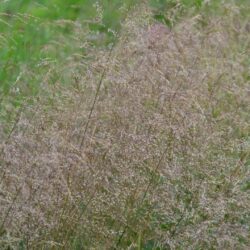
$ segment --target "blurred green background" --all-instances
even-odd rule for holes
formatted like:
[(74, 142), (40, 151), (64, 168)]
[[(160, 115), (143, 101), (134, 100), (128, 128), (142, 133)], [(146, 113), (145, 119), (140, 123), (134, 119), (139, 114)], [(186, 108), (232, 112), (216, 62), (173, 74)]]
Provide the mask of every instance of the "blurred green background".
[[(92, 30), (98, 30), (102, 32), (108, 32), (109, 27), (110, 28), (118, 31), (123, 13), (121, 7), (135, 4), (135, 1), (128, 0), (124, 1), (116, 0), (111, 1), (107, 0), (101, 1), (100, 7), (92, 0), (25, 0), (0, 1), (0, 96), (8, 94), (10, 89), (21, 76), (20, 73), (24, 71), (24, 67), (31, 70), (40, 62), (45, 58), (50, 58), (50, 60), (56, 60), (60, 59), (60, 54), (70, 54), (72, 48), (65, 46), (59, 54), (55, 52), (49, 55), (43, 50), (44, 46), (53, 41), (61, 42), (62, 34), (64, 38), (72, 36), (71, 32), (70, 25), (59, 26), (54, 23), (59, 20), (70, 20), (74, 21), (79, 20), (78, 22), (89, 21), (89, 25)], [(36, 92), (38, 83), (32, 82), (31, 78), (27, 84), (26, 92)], [(97, 9), (103, 10), (102, 19), (103, 26), (93, 21), (100, 15)], [(110, 39), (112, 39), (112, 33), (109, 32)]]

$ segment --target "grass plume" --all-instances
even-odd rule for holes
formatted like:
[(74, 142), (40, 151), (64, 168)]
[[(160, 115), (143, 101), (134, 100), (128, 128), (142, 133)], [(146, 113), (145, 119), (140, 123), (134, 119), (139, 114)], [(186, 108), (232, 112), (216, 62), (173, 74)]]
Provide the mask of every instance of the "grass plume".
[[(168, 28), (153, 19), (151, 10), (145, 3), (132, 11), (124, 23), (119, 39), (112, 50), (112, 54), (105, 49), (97, 49), (83, 42), (88, 40), (89, 33), (74, 25), (76, 39), (72, 42), (72, 46), (85, 46), (88, 51), (84, 62), (79, 54), (75, 54), (49, 69), (44, 78), (41, 94), (30, 105), (28, 99), (22, 110), (17, 112), (17, 119), (9, 134), (4, 133), (5, 129), (2, 123), (0, 133), (2, 140), (0, 166), (3, 173), (0, 184), (0, 247), (4, 249), (98, 249), (247, 249), (249, 245), (249, 223), (250, 105), (249, 74), (249, 23), (245, 8), (250, 5), (239, 6), (231, 1), (220, 6), (212, 15), (207, 2), (198, 13), (194, 10), (181, 13), (173, 27)], [(57, 82), (51, 86), (48, 79), (60, 73), (67, 85)]]

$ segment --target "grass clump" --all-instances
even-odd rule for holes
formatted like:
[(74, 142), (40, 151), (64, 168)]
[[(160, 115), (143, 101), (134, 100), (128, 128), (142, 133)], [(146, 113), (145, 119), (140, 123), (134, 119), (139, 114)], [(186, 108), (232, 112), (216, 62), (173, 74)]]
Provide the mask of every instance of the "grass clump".
[[(86, 59), (73, 55), (60, 63), (60, 72), (57, 64), (49, 68), (43, 79), (43, 89), (32, 105), (25, 101), (8, 133), (1, 124), (1, 143), (0, 216), (0, 247), (9, 249), (249, 249), (249, 205), (250, 121), (249, 84), (249, 22), (245, 14), (249, 4), (239, 5), (231, 1), (220, 5), (214, 14), (209, 13), (209, 3), (203, 3), (199, 8), (179, 14), (177, 21), (170, 28), (156, 22), (147, 4), (143, 4), (132, 10), (124, 23), (117, 43), (108, 50), (104, 48), (94, 48), (88, 44), (84, 44), (87, 51)], [(68, 85), (62, 85), (59, 80), (53, 85), (49, 85), (49, 77), (53, 77), (59, 72)], [(76, 35), (87, 39), (88, 34), (75, 26)], [(72, 45), (81, 47), (82, 43), (77, 38)]]

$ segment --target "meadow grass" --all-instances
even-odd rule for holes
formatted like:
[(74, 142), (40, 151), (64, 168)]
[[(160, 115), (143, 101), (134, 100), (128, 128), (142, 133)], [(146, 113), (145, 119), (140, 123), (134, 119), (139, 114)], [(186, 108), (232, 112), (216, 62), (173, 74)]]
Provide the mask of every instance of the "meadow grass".
[[(249, 55), (250, 30), (249, 17), (250, 6), (248, 1), (182, 1), (140, 1), (137, 5), (128, 5), (119, 9), (121, 1), (112, 1), (113, 9), (108, 5), (109, 1), (103, 1), (104, 6), (92, 5), (87, 1), (40, 1), (20, 1), (20, 5), (7, 0), (2, 11), (11, 15), (10, 21), (3, 17), (5, 28), (3, 33), (8, 42), (4, 45), (2, 81), (0, 139), (0, 249), (142, 249), (146, 250), (181, 249), (249, 249), (249, 205), (250, 128)], [(114, 8), (120, 10), (116, 22), (112, 18)], [(24, 29), (24, 34), (20, 34), (19, 29)], [(94, 9), (84, 11), (87, 6)]]
[[(87, 42), (94, 46), (106, 46), (115, 40), (115, 33), (120, 29), (120, 23), (128, 8), (137, 2), (129, 0), (123, 1), (118, 0), (108, 1), (94, 2), (90, 0), (44, 1), (35, 1), (25, 0), (23, 1), (2, 1), (0, 4), (0, 73), (0, 120), (4, 123), (6, 123), (5, 130), (10, 131), (12, 126), (8, 126), (15, 122), (16, 112), (22, 108), (22, 103), (27, 101), (32, 102), (34, 101), (33, 97), (37, 96), (42, 90), (44, 75), (48, 73), (48, 68), (52, 68), (57, 65), (58, 72), (53, 72), (53, 76), (49, 80), (49, 84), (54, 84), (59, 81), (62, 84), (71, 84), (69, 81), (61, 76), (59, 64), (63, 61), (64, 65), (67, 59), (73, 55), (77, 55), (83, 58), (86, 56), (85, 46), (73, 46), (75, 39), (82, 39), (82, 44)], [(79, 29), (89, 31), (89, 37), (75, 37), (76, 25)]]

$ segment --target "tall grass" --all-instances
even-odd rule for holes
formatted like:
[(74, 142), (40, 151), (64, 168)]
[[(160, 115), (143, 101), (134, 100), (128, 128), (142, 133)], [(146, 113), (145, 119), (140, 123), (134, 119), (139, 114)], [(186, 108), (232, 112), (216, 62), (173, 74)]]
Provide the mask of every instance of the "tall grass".
[[(6, 249), (249, 249), (249, 208), (250, 121), (249, 74), (249, 21), (248, 16), (249, 4), (238, 5), (233, 1), (227, 1), (211, 13), (209, 1), (194, 9), (186, 9), (182, 4), (172, 6), (170, 17), (172, 24), (168, 27), (156, 22), (151, 8), (145, 2), (133, 9), (124, 22), (117, 42), (112, 49), (96, 48), (86, 42), (91, 33), (75, 23), (70, 24), (75, 38), (64, 41), (77, 48), (85, 48), (86, 54), (75, 53), (55, 64), (48, 64), (43, 72), (40, 93), (30, 105), (29, 99), (23, 103), (9, 129), (3, 122), (0, 126), (1, 145), (0, 158), (1, 175), (0, 180), (0, 247)], [(57, 75), (69, 84), (63, 85), (58, 79), (52, 86), (48, 83)], [(57, 45), (50, 45), (47, 49), (53, 51)]]

